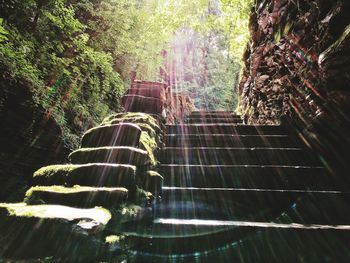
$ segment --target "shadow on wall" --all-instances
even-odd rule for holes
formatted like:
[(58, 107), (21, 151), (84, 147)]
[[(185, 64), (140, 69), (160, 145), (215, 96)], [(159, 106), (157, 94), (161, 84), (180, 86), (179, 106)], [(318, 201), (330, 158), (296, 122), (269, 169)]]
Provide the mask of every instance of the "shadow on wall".
[(0, 172), (0, 183), (1, 187), (0, 198), (0, 202), (10, 202), (20, 201), (28, 188), (33, 172), (44, 165), (52, 163), (64, 162), (69, 151), (64, 145), (61, 139), (61, 131), (54, 119), (46, 114), (44, 110), (39, 108), (34, 104), (32, 95), (25, 85), (17, 83), (12, 85), (5, 81), (0, 81), (1, 85), (0, 90), (0, 120), (1, 124), (0, 133), (0, 163), (1, 167)]

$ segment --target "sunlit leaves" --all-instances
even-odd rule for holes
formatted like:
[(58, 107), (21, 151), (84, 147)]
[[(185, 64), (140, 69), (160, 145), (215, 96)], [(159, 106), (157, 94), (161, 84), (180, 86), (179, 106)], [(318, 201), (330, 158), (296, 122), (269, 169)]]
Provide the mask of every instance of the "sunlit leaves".
[(3, 26), (2, 23), (3, 25), (3, 20), (4, 19), (0, 18), (0, 43), (5, 41), (9, 38), (7, 38), (8, 32)]
[(222, 18), (220, 22), (220, 25), (226, 33), (228, 37), (230, 45), (230, 53), (234, 54), (238, 57), (241, 57), (246, 46), (247, 41), (249, 37), (249, 32), (248, 28), (249, 18), (250, 12), (253, 5), (254, 0), (220, 0), (222, 4)]
[[(197, 39), (204, 42), (199, 46), (199, 50), (209, 44), (212, 56), (207, 58), (209, 75), (204, 77), (207, 90), (197, 91), (205, 97), (211, 92), (218, 98), (225, 95), (227, 90), (232, 90), (237, 63), (230, 64), (241, 56), (247, 37), (248, 16), (252, 0), (90, 0), (9, 0), (0, 2), (0, 17), (4, 18), (0, 23), (0, 64), (14, 78), (30, 82), (37, 102), (52, 112), (65, 130), (70, 129), (80, 132), (101, 119), (111, 111), (119, 109), (119, 100), (128, 82), (130, 72), (134, 70), (138, 72), (138, 79), (159, 80), (159, 68), (164, 65), (163, 50), (169, 51), (175, 33), (191, 30), (201, 36)], [(201, 74), (206, 71), (199, 60), (196, 73)], [(200, 83), (200, 77), (196, 77)], [(216, 99), (211, 103), (217, 103)]]

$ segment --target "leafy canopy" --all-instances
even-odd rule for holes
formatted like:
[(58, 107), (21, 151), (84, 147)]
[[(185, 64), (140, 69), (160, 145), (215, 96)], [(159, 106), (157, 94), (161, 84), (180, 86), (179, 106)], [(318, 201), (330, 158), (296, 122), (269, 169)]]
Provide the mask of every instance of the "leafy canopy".
[[(238, 70), (236, 62), (241, 55), (247, 38), (247, 20), (252, 0), (94, 0), (9, 0), (0, 2), (0, 68), (3, 72), (1, 82), (21, 83), (29, 88), (37, 105), (47, 110), (63, 128), (65, 141), (73, 148), (77, 146), (79, 135), (88, 128), (95, 125), (108, 115), (121, 110), (119, 101), (125, 89), (129, 84), (129, 73), (136, 70), (138, 79), (159, 80), (159, 69), (167, 63), (163, 51), (171, 52), (174, 41), (183, 30), (191, 30), (198, 44), (198, 49), (207, 48), (209, 55), (205, 57), (206, 63), (200, 63), (200, 56), (192, 56), (198, 60), (189, 70), (198, 67), (197, 76), (206, 80), (196, 86), (198, 90), (192, 95), (217, 94), (224, 90), (223, 94), (230, 94), (229, 89), (232, 90), (234, 75)], [(199, 76), (206, 70), (210, 72), (209, 76)], [(187, 86), (196, 87), (192, 79)], [(222, 84), (216, 85), (222, 75)], [(228, 104), (232, 104), (231, 100), (226, 100)]]

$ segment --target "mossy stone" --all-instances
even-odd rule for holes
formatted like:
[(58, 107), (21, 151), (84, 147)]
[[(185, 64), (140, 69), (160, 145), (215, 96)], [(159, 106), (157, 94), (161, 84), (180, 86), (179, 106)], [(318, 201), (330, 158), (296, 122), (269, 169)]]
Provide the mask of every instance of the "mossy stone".
[(136, 147), (139, 145), (139, 141), (142, 130), (138, 125), (131, 123), (121, 123), (117, 124), (108, 124), (101, 126), (96, 127), (89, 130), (82, 136), (81, 146), (87, 148), (92, 147), (115, 146), (129, 146)]
[(128, 123), (132, 123), (140, 125), (141, 124), (145, 124), (152, 128), (157, 133), (161, 134), (162, 130), (160, 126), (162, 123), (159, 116), (138, 112), (128, 112), (126, 113), (120, 113), (112, 115), (104, 119), (101, 125), (109, 124)]
[(42, 202), (46, 204), (54, 204), (65, 205), (75, 207), (93, 207), (97, 206), (110, 207), (116, 207), (121, 204), (127, 201), (128, 197), (128, 190), (125, 188), (102, 188), (90, 187), (76, 186), (72, 187), (56, 186), (37, 186), (29, 189), (26, 194), (25, 202), (28, 204), (37, 204)]
[(90, 164), (78, 165), (71, 164), (61, 165), (53, 165), (41, 168), (33, 174), (33, 181), (35, 185), (41, 185), (45, 186), (52, 185), (58, 185), (73, 186), (78, 184), (86, 186), (124, 187), (131, 190), (135, 185), (135, 179), (136, 167), (131, 165), (121, 164), (91, 163)]
[[(38, 262), (47, 257), (61, 259), (67, 258), (71, 262), (80, 262), (97, 261), (101, 248), (104, 244), (104, 240), (98, 237), (111, 218), (111, 213), (107, 210), (102, 208), (82, 209), (75, 208), (57, 205), (39, 205), (29, 206), (23, 203), (15, 204), (0, 204), (0, 257), (7, 262), (8, 258), (10, 262), (18, 260), (26, 262), (29, 261)], [(94, 230), (83, 228), (85, 222), (89, 222), (95, 226)], [(77, 253), (77, 251), (84, 251), (84, 253)]]
[(104, 225), (106, 225), (112, 217), (110, 212), (106, 209), (101, 207), (97, 207), (86, 209), (57, 205), (47, 205), (43, 204), (39, 205), (28, 205), (25, 203), (0, 203), (0, 216), (2, 217), (6, 216), (7, 217), (32, 218), (47, 219), (59, 219), (69, 221), (75, 221), (81, 219), (89, 219)]
[(150, 192), (155, 196), (161, 195), (161, 191), (163, 184), (164, 179), (158, 172), (149, 170), (151, 171), (149, 171), (145, 172), (138, 175), (137, 179), (137, 183), (139, 187), (145, 190)]
[(144, 150), (132, 147), (118, 146), (120, 147), (110, 147), (88, 148), (83, 148), (72, 152), (69, 156), (70, 161), (75, 164), (93, 163), (96, 162), (105, 163), (124, 164), (128, 164), (132, 165), (139, 166), (155, 165), (154, 160), (152, 160), (152, 156), (149, 156), (148, 152)]

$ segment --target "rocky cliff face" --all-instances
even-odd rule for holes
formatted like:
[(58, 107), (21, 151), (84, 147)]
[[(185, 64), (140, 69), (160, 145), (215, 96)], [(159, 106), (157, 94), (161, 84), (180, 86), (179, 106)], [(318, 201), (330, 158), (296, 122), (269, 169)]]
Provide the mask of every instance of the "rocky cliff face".
[(0, 182), (1, 188), (0, 197), (0, 201), (16, 201), (21, 198), (27, 189), (30, 180), (34, 171), (46, 164), (61, 162), (65, 161), (68, 151), (61, 139), (61, 131), (54, 119), (45, 112), (45, 110), (37, 106), (33, 102), (32, 95), (26, 85), (18, 83), (12, 83), (2, 79), (0, 90), (0, 164)]
[(254, 124), (277, 124), (287, 116), (289, 120), (311, 147), (315, 147), (328, 165), (334, 170), (344, 172), (348, 166), (344, 157), (350, 144), (349, 139), (350, 92), (349, 88), (350, 74), (350, 2), (345, 0), (341, 1), (329, 0), (258, 0), (252, 11), (250, 26), (251, 39), (244, 57), (246, 66), (240, 86), (242, 112), (247, 123)]

